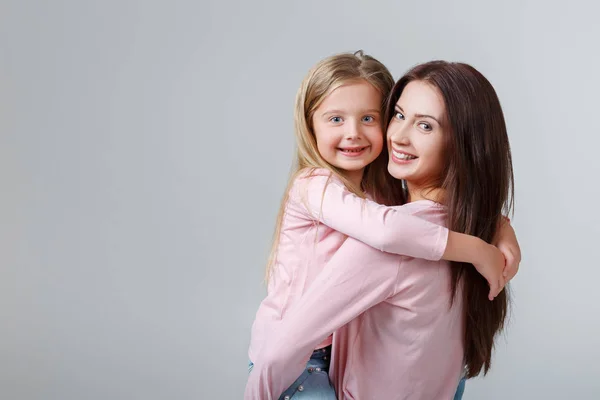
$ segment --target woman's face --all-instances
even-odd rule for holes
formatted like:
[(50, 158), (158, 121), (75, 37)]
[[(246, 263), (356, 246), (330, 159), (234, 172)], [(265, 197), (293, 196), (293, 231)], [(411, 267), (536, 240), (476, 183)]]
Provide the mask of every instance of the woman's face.
[(435, 87), (423, 81), (412, 81), (406, 85), (396, 105), (394, 113), (387, 132), (389, 159), (388, 169), (391, 175), (398, 179), (406, 179), (408, 186), (426, 188), (435, 183), (443, 173), (445, 164), (443, 154), (445, 147), (445, 106), (441, 95)]

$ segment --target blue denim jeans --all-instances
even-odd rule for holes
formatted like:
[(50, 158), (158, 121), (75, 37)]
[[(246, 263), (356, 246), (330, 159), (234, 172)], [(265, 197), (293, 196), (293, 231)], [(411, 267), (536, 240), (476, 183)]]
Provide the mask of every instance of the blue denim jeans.
[[(289, 388), (280, 396), (279, 400), (336, 400), (335, 390), (329, 380), (328, 374), (331, 354), (331, 346), (314, 351), (303, 372)], [(250, 372), (253, 366), (250, 361), (249, 370)]]
[[(331, 346), (314, 351), (303, 372), (297, 380), (280, 396), (279, 400), (337, 400), (335, 391), (329, 380), (328, 373), (330, 363), (331, 351)], [(466, 380), (463, 376), (459, 383), (455, 394), (453, 400), (462, 400), (465, 388)], [(252, 369), (253, 363), (249, 362), (249, 373)]]
[(462, 377), (460, 381), (456, 392), (453, 400), (461, 400), (464, 393), (466, 382), (466, 378)]

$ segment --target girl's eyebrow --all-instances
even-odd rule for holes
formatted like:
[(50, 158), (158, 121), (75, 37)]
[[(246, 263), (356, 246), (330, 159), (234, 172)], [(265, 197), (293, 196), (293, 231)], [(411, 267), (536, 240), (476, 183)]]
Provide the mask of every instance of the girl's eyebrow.
[(324, 112), (323, 111), (322, 116), (324, 116), (328, 114), (344, 114), (344, 112), (340, 110), (328, 110)]
[[(345, 112), (341, 110), (328, 110), (324, 112), (323, 112), (321, 116), (324, 116), (330, 114), (345, 114)], [(382, 110), (378, 109), (368, 109), (361, 112), (368, 113), (375, 113), (380, 114)]]

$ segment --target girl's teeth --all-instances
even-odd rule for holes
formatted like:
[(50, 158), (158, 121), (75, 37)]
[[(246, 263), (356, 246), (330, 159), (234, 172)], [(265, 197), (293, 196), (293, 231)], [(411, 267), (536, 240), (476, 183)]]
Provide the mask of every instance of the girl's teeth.
[(399, 152), (393, 150), (393, 155), (397, 158), (403, 160), (409, 160), (417, 158), (414, 156)]

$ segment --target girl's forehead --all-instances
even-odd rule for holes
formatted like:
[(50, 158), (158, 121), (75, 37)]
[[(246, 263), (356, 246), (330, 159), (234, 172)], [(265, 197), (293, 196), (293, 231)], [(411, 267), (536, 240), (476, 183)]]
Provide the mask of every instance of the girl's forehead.
[(342, 107), (354, 108), (367, 107), (373, 107), (379, 109), (383, 95), (371, 84), (363, 80), (364, 81), (352, 81), (341, 85), (333, 89), (323, 100), (319, 108)]

